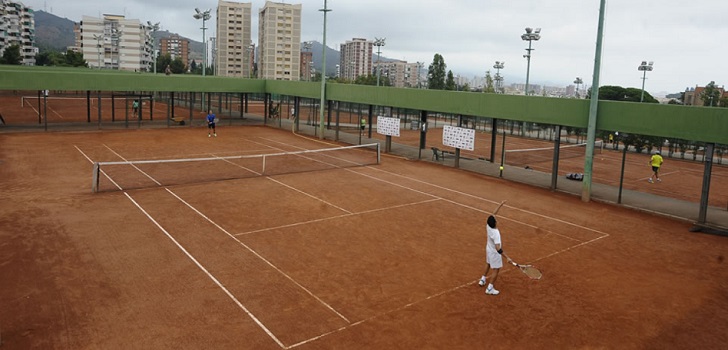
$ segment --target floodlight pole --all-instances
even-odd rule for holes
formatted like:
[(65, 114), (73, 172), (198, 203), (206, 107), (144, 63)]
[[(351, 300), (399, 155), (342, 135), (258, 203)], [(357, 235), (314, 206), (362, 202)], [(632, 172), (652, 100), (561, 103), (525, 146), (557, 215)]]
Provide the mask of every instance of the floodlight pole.
[(529, 95), (529, 89), (530, 67), (531, 52), (532, 50), (532, 41), (538, 41), (540, 38), (540, 33), (541, 29), (537, 27), (534, 31), (532, 28), (528, 27), (529, 28), (525, 28), (526, 33), (522, 34), (521, 39), (530, 43), (527, 49), (526, 48), (527, 54), (523, 56), (527, 59), (527, 72), (526, 83), (525, 96)]
[(499, 72), (502, 68), (503, 70), (505, 62), (497, 61), (496, 61), (493, 67), (494, 68), (496, 69), (495, 82), (496, 80), (496, 93), (502, 93), (501, 88), (502, 90), (502, 81), (503, 79)]
[(101, 68), (101, 42), (104, 38), (103, 35), (98, 35), (94, 34), (93, 36), (94, 38), (97, 42), (97, 51), (98, 67), (99, 71)]
[(152, 45), (153, 53), (152, 51), (153, 65), (153, 70), (155, 75), (157, 72), (156, 65), (157, 61), (156, 56), (156, 40), (154, 36), (154, 35), (159, 28), (159, 22), (153, 24), (149, 21), (147, 22), (152, 32)]
[[(192, 16), (196, 19), (202, 19), (202, 23), (203, 43), (203, 63), (202, 74), (203, 78), (206, 74), (207, 58), (207, 48), (205, 34), (206, 27), (205, 26), (205, 22), (211, 18), (210, 12), (211, 10), (209, 9), (203, 12), (197, 8), (195, 9), (196, 13)], [(205, 96), (204, 91), (201, 95), (202, 98), (201, 103), (202, 109), (206, 114), (205, 107)]]
[(326, 35), (327, 13), (333, 10), (327, 8), (327, 0), (324, 0), (324, 8), (319, 10), (319, 11), (323, 12), (323, 34), (322, 63), (321, 86), (320, 109), (319, 132), (320, 130), (319, 137), (320, 139), (324, 139), (324, 133), (325, 129), (324, 125), (325, 115), (325, 101), (326, 67)]
[(375, 38), (374, 46), (378, 46), (377, 53), (378, 54), (377, 61), (377, 86), (379, 86), (380, 82), (381, 65), (380, 62), (381, 47), (385, 45), (385, 42), (386, 38)]
[(575, 81), (574, 82), (576, 85), (576, 98), (580, 98), (579, 93), (579, 88), (582, 83), (583, 85), (583, 81), (580, 77), (576, 77)]
[(604, 25), (604, 21), (606, 5), (606, 0), (600, 0), (600, 6), (597, 36), (592, 84), (592, 90), (590, 98), (590, 104), (587, 128), (587, 142), (585, 152), (584, 175), (582, 183), (582, 189), (581, 198), (583, 202), (589, 202), (591, 198), (592, 186), (592, 176), (594, 152), (594, 146), (596, 135), (597, 116), (599, 91), (600, 71)]
[(640, 102), (643, 102), (644, 96), (644, 89), (646, 76), (646, 72), (648, 71), (652, 71), (653, 69), (653, 63), (651, 60), (648, 65), (647, 61), (642, 61), (642, 63), (638, 67), (638, 71), (643, 71), (643, 78), (641, 95)]

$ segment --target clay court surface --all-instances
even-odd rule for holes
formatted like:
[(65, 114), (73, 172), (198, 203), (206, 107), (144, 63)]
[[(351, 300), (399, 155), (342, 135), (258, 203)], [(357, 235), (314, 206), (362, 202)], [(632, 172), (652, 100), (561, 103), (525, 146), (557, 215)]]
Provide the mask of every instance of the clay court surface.
[[(384, 155), (380, 165), (364, 166), (167, 186), (144, 185), (136, 189), (107, 188), (100, 193), (91, 193), (92, 162), (273, 153), (341, 146), (266, 127), (220, 127), (217, 138), (208, 138), (204, 128), (89, 132), (0, 134), (0, 311), (1, 349), (283, 349), (669, 349), (725, 348), (728, 344), (728, 273), (724, 260), (728, 245), (725, 237), (688, 232), (691, 224), (601, 203), (583, 203), (579, 198), (434, 164)], [(505, 251), (518, 262), (536, 265), (545, 275), (535, 282), (510, 265), (505, 265), (496, 286), (502, 294), (489, 297), (476, 283), (483, 271), (486, 218), (499, 202), (508, 200), (498, 215)], [(178, 179), (207, 171), (202, 167), (178, 174)], [(116, 173), (117, 180), (136, 175), (131, 174)]]

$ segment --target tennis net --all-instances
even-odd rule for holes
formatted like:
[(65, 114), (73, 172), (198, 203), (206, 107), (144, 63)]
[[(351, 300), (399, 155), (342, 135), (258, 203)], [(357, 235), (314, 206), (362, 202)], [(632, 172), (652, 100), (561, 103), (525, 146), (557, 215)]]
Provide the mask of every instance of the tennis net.
[(95, 162), (93, 168), (93, 177), (92, 192), (100, 192), (169, 186), (277, 175), (365, 166), (379, 164), (381, 159), (379, 143), (311, 150), (265, 154), (176, 159)]
[[(42, 97), (38, 98), (37, 96), (21, 96), (21, 107), (36, 107), (40, 104), (41, 106), (45, 102), (50, 108), (62, 108), (67, 107), (69, 108), (81, 106), (85, 106), (89, 100), (91, 106), (98, 106), (98, 97), (91, 97), (88, 101), (86, 97)], [(112, 97), (103, 97), (101, 102), (104, 104), (111, 104)], [(118, 97), (116, 102), (123, 103), (124, 99)]]
[[(550, 147), (524, 149), (506, 150), (505, 158), (506, 164), (520, 166), (530, 166), (536, 164), (549, 164), (553, 161), (555, 147)], [(587, 143), (580, 143), (578, 144), (564, 145), (559, 147), (559, 159), (564, 159), (584, 157), (586, 153), (586, 149)], [(597, 140), (594, 144), (593, 154), (600, 153), (603, 147), (602, 140)]]

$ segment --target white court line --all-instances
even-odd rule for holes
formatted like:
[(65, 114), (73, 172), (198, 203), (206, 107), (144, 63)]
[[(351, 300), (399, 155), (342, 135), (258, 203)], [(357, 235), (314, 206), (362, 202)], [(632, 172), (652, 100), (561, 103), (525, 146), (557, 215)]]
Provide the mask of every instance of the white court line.
[[(645, 177), (635, 180), (631, 181), (634, 183), (641, 182), (643, 182), (652, 177), (653, 176), (648, 176), (650, 177)], [(682, 171), (678, 170), (676, 171), (675, 171), (664, 173), (660, 173), (660, 177), (664, 177), (662, 176), (678, 173)]]
[(322, 202), (330, 206), (340, 210), (346, 213), (351, 214), (352, 212), (336, 205), (332, 203), (312, 195), (301, 190), (295, 188), (289, 185), (285, 184), (280, 181), (277, 180), (270, 177), (268, 177), (268, 179), (279, 184), (304, 195), (314, 199)]
[[(122, 190), (121, 186), (116, 183), (111, 177), (102, 170), (99, 171), (108, 179), (120, 190)], [(94, 163), (92, 159), (85, 154), (78, 146), (74, 145), (75, 148), (92, 164)]]
[(394, 206), (363, 211), (355, 213), (350, 212), (346, 214), (324, 218), (311, 220), (303, 222), (299, 222), (291, 224), (283, 225), (275, 227), (271, 227), (234, 234), (238, 236), (261, 232), (270, 231), (303, 225), (320, 222), (352, 216), (370, 213), (395, 209), (409, 206), (413, 206), (427, 203), (431, 202), (438, 201), (438, 199), (429, 199), (423, 201), (403, 204)]
[[(138, 170), (141, 173), (150, 179), (154, 182), (159, 186), (161, 186), (161, 183), (159, 182), (151, 176), (140, 169), (135, 165), (131, 163), (131, 166)], [(105, 144), (102, 145), (105, 147), (124, 161), (129, 161), (126, 159), (115, 151)]]
[[(490, 212), (448, 199), (426, 192), (414, 189), (410, 187), (382, 179), (348, 168), (344, 168), (344, 170), (366, 177), (376, 181), (382, 182), (411, 191), (447, 202), (486, 214), (490, 214)], [(417, 179), (413, 179), (399, 174), (394, 173), (375, 167), (367, 167), (367, 168), (403, 178), (460, 195), (465, 196), (483, 201), (494, 203), (499, 203), (481, 197), (448, 188), (428, 182)], [(504, 206), (533, 215), (552, 220), (569, 225), (572, 225), (582, 229), (594, 231), (600, 234), (607, 234), (586, 227), (540, 214), (530, 211), (517, 208), (509, 205)], [(505, 216), (501, 215), (498, 217), (535, 229), (539, 229), (539, 227), (523, 222), (511, 219)], [(548, 230), (543, 230), (548, 233), (579, 242), (583, 242), (581, 240), (565, 235)], [(284, 144), (284, 143), (275, 140), (263, 138), (264, 140)], [(288, 146), (300, 149), (304, 148), (286, 144)]]
[(51, 111), (52, 112), (58, 116), (59, 118), (64, 119), (66, 119), (62, 117), (62, 116), (53, 109), (49, 107), (49, 108)]
[[(290, 346), (292, 348), (309, 343), (327, 336), (347, 329), (371, 320), (377, 318), (405, 309), (426, 301), (452, 292), (467, 286), (472, 285), (478, 281), (475, 280), (448, 290), (442, 291), (392, 310), (364, 319), (340, 328), (303, 341)], [(509, 208), (546, 219), (555, 221), (562, 224), (593, 232), (600, 236), (588, 241), (582, 241), (560, 234), (546, 230), (546, 231), (562, 237), (570, 239), (581, 243), (569, 247), (534, 260), (532, 261), (539, 261), (585, 245), (592, 243), (609, 236), (609, 234), (601, 231), (570, 222), (527, 210), (518, 208), (508, 205)], [(483, 213), (490, 214), (483, 210), (450, 200), (405, 186), (371, 176), (348, 168), (343, 169), (374, 180), (383, 182), (429, 196)], [(375, 167), (366, 167), (371, 169), (434, 187), (464, 196), (496, 204), (497, 202), (470, 194), (417, 179), (410, 178)], [(513, 220), (512, 221), (531, 227), (536, 228), (536, 226), (530, 225)], [(302, 148), (286, 144), (286, 145), (302, 149)], [(269, 141), (278, 142), (278, 141), (268, 139)]]
[[(405, 305), (401, 307), (367, 318), (337, 329), (287, 347), (288, 348), (296, 347), (337, 332), (347, 329), (365, 322), (415, 305), (436, 297), (447, 294), (458, 289), (474, 284), (477, 281), (472, 281), (457, 287), (443, 291)], [(508, 207), (545, 218), (591, 231), (602, 234), (602, 236), (580, 244), (575, 245), (566, 249), (538, 259), (536, 261), (544, 259), (584, 245), (589, 244), (602, 238), (609, 236), (610, 234), (576, 224), (535, 213), (530, 211), (508, 206)], [(493, 203), (497, 202), (441, 186), (426, 182), (421, 180), (408, 178), (401, 175), (373, 167), (368, 167), (372, 169), (414, 181), (462, 195)], [(470, 208), (480, 212), (486, 213), (485, 211), (446, 199), (401, 185), (391, 183), (394, 185), (417, 192), (458, 205)], [(380, 181), (388, 182), (383, 180), (345, 168), (345, 170)], [(174, 195), (170, 190), (165, 189)], [(183, 201), (184, 204), (190, 205)], [(251, 250), (256, 255), (258, 254)], [(295, 284), (295, 281), (291, 279)], [(270, 140), (276, 142), (278, 141)]]
[(279, 273), (311, 296), (342, 319), (348, 323), (352, 323), (348, 319), (336, 310), (294, 279), (257, 252), (231, 234), (226, 230), (201, 212), (169, 189), (165, 187), (165, 190), (175, 197), (203, 218), (223, 232), (232, 239), (236, 241), (238, 244), (246, 249)]
[(214, 276), (193, 256), (163, 227), (143, 208), (126, 192), (124, 192), (127, 198), (141, 211), (146, 215), (148, 219), (154, 223), (183, 253), (219, 287), (242, 310), (272, 339), (282, 348), (286, 348), (286, 346), (256, 317)]
[[(126, 192), (123, 194), (162, 231), (188, 258), (194, 262), (196, 266), (206, 274), (217, 286), (223, 290), (226, 295), (240, 308), (267, 334), (282, 348), (287, 348), (271, 331), (264, 326), (260, 320), (259, 320), (216, 278), (197, 260), (175, 239), (171, 235), (168, 231), (164, 228)], [(93, 160), (86, 155), (80, 148), (74, 145), (74, 146), (87, 160), (93, 164)], [(117, 186), (121, 191), (121, 187)]]
[[(309, 290), (251, 248), (240, 241), (226, 230), (203, 214), (168, 188), (164, 189), (180, 201), (216, 227), (278, 272), (334, 313), (346, 322), (351, 323), (348, 319)], [(125, 195), (188, 256), (201, 269), (230, 297), (233, 299), (236, 304), (240, 307), (277, 343), (283, 348), (287, 348), (260, 321), (236, 298), (211, 274), (154, 219), (125, 191)], [(125, 158), (104, 144), (105, 147), (122, 159), (126, 161)], [(146, 175), (143, 171), (138, 170)], [(157, 181), (150, 177), (153, 181)]]

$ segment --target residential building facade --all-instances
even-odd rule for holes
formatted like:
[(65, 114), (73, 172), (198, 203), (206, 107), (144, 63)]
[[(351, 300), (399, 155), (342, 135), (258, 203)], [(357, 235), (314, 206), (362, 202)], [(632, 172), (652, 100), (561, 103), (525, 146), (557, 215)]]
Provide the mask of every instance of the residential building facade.
[(159, 52), (160, 56), (163, 56), (169, 54), (172, 60), (179, 58), (189, 69), (190, 64), (189, 55), (190, 54), (189, 41), (188, 39), (181, 37), (177, 34), (174, 34), (170, 36), (159, 40)]
[(718, 106), (720, 99), (728, 97), (728, 94), (725, 90), (723, 86), (717, 87), (716, 85), (716, 90), (718, 90), (720, 98), (715, 101), (704, 101), (703, 94), (705, 91), (706, 87), (697, 86), (694, 88), (687, 88), (684, 93), (683, 102), (684, 105), (701, 106), (711, 106), (709, 105)]
[(21, 60), (21, 65), (35, 65), (35, 57), (38, 51), (35, 45), (35, 26), (33, 10), (19, 2), (15, 2), (4, 0), (0, 0), (0, 56), (2, 56), (7, 48), (14, 45), (18, 46), (20, 50)]
[(381, 61), (373, 64), (374, 68), (374, 74), (380, 74), (380, 80), (385, 77), (388, 77), (391, 85), (395, 87), (411, 87), (407, 85), (409, 80), (409, 72), (411, 72), (411, 66), (406, 61), (395, 60), (391, 61)]
[(103, 18), (83, 16), (79, 25), (80, 31), (79, 37), (81, 42), (76, 44), (80, 49), (90, 68), (111, 69), (129, 71), (150, 71), (152, 63), (152, 43), (151, 28), (141, 24), (138, 19), (126, 19), (125, 16), (105, 14)]
[(252, 24), (251, 20), (252, 7), (252, 3), (243, 3), (218, 0), (217, 14), (215, 54), (214, 62), (216, 74), (222, 76), (241, 77), (248, 78), (252, 77), (255, 51), (251, 41), (251, 32)]
[(362, 38), (353, 38), (352, 40), (340, 45), (339, 77), (353, 82), (357, 77), (372, 74), (372, 58), (373, 42)]
[(306, 81), (310, 81), (314, 80), (313, 57), (313, 53), (310, 51), (302, 51), (301, 54), (301, 80)]
[(259, 47), (258, 58), (258, 77), (263, 79), (276, 80), (299, 80), (301, 63), (301, 18), (302, 8), (301, 4), (289, 4), (267, 1), (259, 13), (258, 43)]

